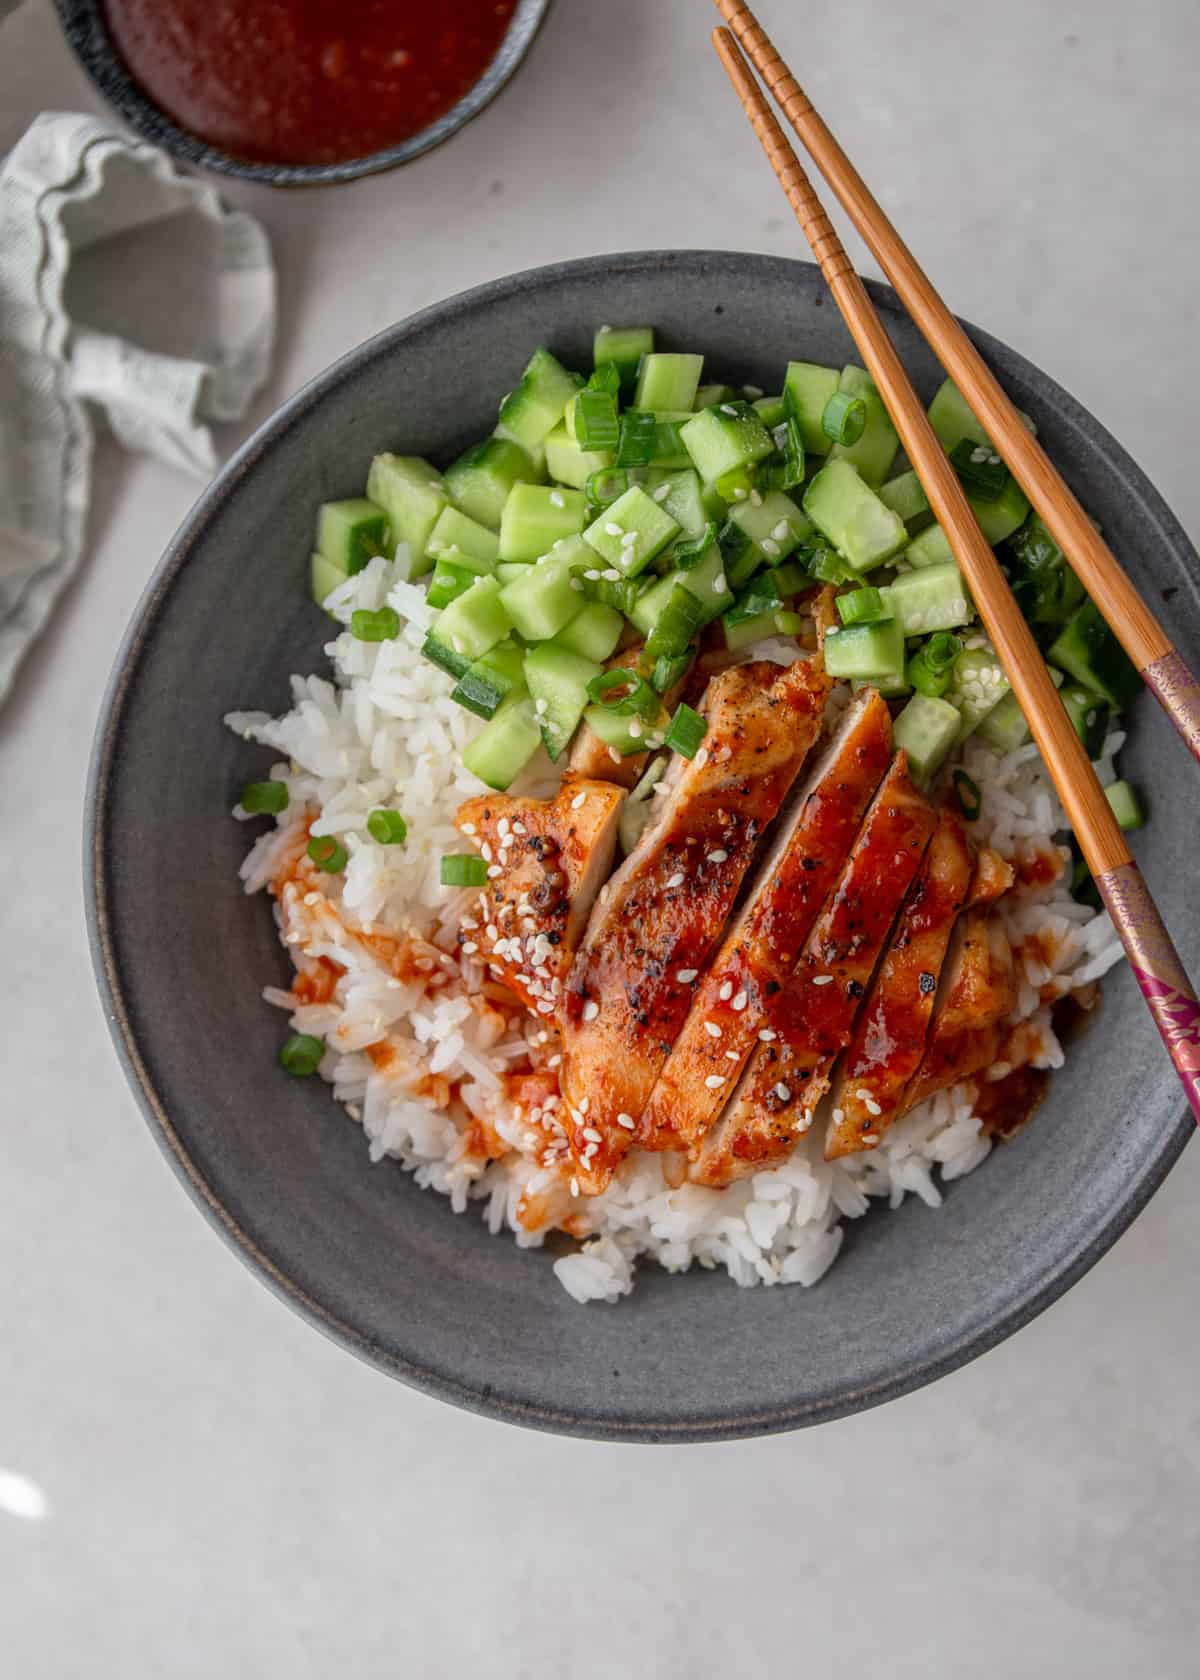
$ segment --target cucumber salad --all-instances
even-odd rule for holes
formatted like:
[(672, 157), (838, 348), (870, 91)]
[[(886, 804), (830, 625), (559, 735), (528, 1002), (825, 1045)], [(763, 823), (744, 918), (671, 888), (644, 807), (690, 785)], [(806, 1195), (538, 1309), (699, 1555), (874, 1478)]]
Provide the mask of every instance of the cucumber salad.
[[(829, 676), (876, 689), (893, 705), (895, 739), (921, 783), (948, 776), (969, 819), (979, 793), (954, 761), (972, 735), (1000, 753), (1023, 747), (1031, 734), (916, 475), (900, 457), (898, 438), (874, 383), (864, 369), (789, 362), (778, 394), (706, 380), (703, 354), (657, 350), (652, 327), (602, 327), (595, 333), (592, 370), (585, 376), (540, 347), (499, 409), (495, 430), (442, 470), (424, 459), (384, 452), (372, 461), (363, 496), (321, 506), (311, 567), (312, 596), (320, 604), (378, 554), (395, 559), (410, 580), (425, 579), (436, 617), (420, 651), (455, 680), (453, 699), (487, 724), (464, 751), (465, 767), (492, 789), (505, 790), (541, 748), (558, 765), (581, 730), (591, 731), (614, 760), (669, 747), (691, 758), (702, 745), (705, 723), (682, 697), (694, 662), (795, 639), (820, 589), (835, 589), (836, 621), (827, 624), (823, 652)], [(1094, 759), (1139, 688), (1138, 675), (956, 387), (946, 380), (928, 410), (987, 540), (994, 545), (1076, 728)], [(353, 614), (351, 633), (367, 642), (397, 637), (401, 620), (387, 607)], [(1118, 779), (1106, 791), (1123, 828), (1144, 821), (1134, 789)], [(1077, 859), (1076, 890), (1091, 891), (1085, 866)]]

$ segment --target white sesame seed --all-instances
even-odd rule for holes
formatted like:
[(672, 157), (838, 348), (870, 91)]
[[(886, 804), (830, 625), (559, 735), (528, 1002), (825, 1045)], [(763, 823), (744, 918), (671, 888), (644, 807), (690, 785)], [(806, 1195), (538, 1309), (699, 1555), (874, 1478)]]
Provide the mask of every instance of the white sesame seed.
[(556, 1069), (561, 1065), (562, 1059), (562, 1054), (557, 1054), (548, 1059), (547, 1066), (550, 1069)]
[(571, 808), (576, 811), (583, 806), (587, 797), (586, 792), (581, 791), (571, 800)]
[(573, 591), (582, 593), (584, 589), (583, 581), (579, 577), (572, 576), (569, 581), (570, 587)]
[(792, 1093), (789, 1087), (785, 1084), (781, 1082), (774, 1087), (774, 1095), (783, 1103), (790, 1101)]
[(766, 555), (772, 558), (780, 556), (781, 551), (780, 546), (778, 542), (771, 538), (763, 538), (760, 545)]
[(619, 581), (621, 577), (619, 570), (615, 568), (606, 568), (601, 575), (603, 580), (611, 582)]
[(601, 577), (601, 573), (599, 569), (595, 568), (589, 568), (584, 571), (583, 577), (589, 581), (599, 581)]
[(721, 1001), (728, 1001), (732, 996), (734, 988), (731, 981), (727, 981), (722, 984), (718, 995)]
[(594, 1000), (588, 1000), (585, 1004), (583, 1010), (583, 1019), (589, 1022), (597, 1018), (600, 1012), (598, 1003)]
[(573, 1198), (580, 1196), (580, 1188), (578, 1178), (573, 1176), (570, 1181), (570, 1192)]
[(671, 492), (671, 487), (669, 483), (665, 483), (660, 485), (652, 492), (653, 498), (657, 503), (663, 503), (669, 496)]
[(707, 1088), (715, 1090), (724, 1085), (727, 1081), (727, 1076), (715, 1074), (706, 1077), (705, 1083)]
[(471, 955), (477, 952), (479, 948), (477, 943), (473, 941), (464, 942), (461, 948), (464, 955)]
[(635, 1123), (633, 1119), (629, 1114), (623, 1112), (618, 1114), (617, 1119), (618, 1125), (627, 1130), (631, 1130), (635, 1129)]
[(737, 417), (738, 411), (735, 405), (729, 403), (721, 404), (721, 412), (732, 417)]
[(590, 1097), (586, 1095), (578, 1102), (579, 1112), (583, 1115), (587, 1115), (590, 1109)]
[(824, 986), (833, 983), (834, 976), (830, 974), (821, 974), (813, 977), (812, 982), (813, 986)]
[(726, 862), (729, 854), (726, 850), (718, 848), (707, 854), (706, 861), (712, 864), (720, 864)]
[(550, 492), (549, 500), (554, 506), (560, 509), (565, 508), (565, 499), (560, 490), (554, 490)]
[(676, 888), (684, 884), (685, 876), (682, 871), (677, 871), (666, 880), (666, 888)]
[(787, 520), (783, 519), (774, 527), (771, 534), (773, 539), (778, 542), (786, 541), (791, 535), (791, 528)]
[(727, 592), (727, 582), (723, 571), (714, 578), (711, 586), (714, 594), (721, 594)]
[(744, 488), (738, 485), (733, 492), (734, 500), (739, 501), (743, 501), (748, 499), (748, 491)]
[(698, 977), (698, 970), (694, 969), (682, 969), (677, 972), (676, 977), (677, 981), (681, 984), (690, 984)]
[(488, 924), (485, 930), (486, 936), (491, 943), (495, 944), (499, 937), (497, 927), (493, 924)]
[(692, 760), (693, 767), (698, 769), (703, 767), (707, 763), (709, 755), (707, 747), (701, 747)]
[(486, 842), (480, 847), (481, 855), (486, 862), (491, 862), (493, 857), (491, 846)]
[(583, 1128), (581, 1135), (590, 1141), (598, 1143), (602, 1141), (602, 1137), (601, 1133), (591, 1126)]
[(739, 1052), (735, 1050), (728, 1050), (724, 1052), (726, 1059), (735, 1062), (739, 1060)]
[(882, 1114), (882, 1107), (875, 1101), (872, 1099), (866, 1101), (865, 1105), (869, 1113), (874, 1116), (878, 1116)]
[(750, 501), (751, 505), (757, 508), (763, 506), (763, 498), (760, 492), (756, 489), (752, 489), (750, 495)]
[(608, 748), (610, 760), (616, 764), (620, 764), (622, 760), (622, 755), (615, 747)]
[(535, 711), (538, 716), (544, 716), (548, 710), (548, 702), (543, 698), (539, 698), (535, 703)]
[(861, 1101), (865, 1103), (872, 1100), (872, 1095), (869, 1089), (865, 1088), (858, 1088), (855, 1093), (856, 1097)]
[(624, 535), (624, 528), (614, 521), (608, 521), (604, 526), (604, 532), (611, 536), (619, 538)]
[(641, 739), (643, 732), (643, 724), (635, 717), (630, 719), (628, 726), (628, 732), (631, 738), (636, 739)]
[(718, 1039), (722, 1036), (722, 1030), (719, 1024), (710, 1020), (706, 1020), (703, 1024), (707, 1033), (712, 1037)]
[(775, 1041), (778, 1035), (773, 1029), (765, 1028), (759, 1031), (759, 1039), (763, 1042), (769, 1043)]
[(514, 822), (512, 826), (513, 833), (519, 835), (526, 835), (528, 831), (525, 825), (520, 822)]
[(740, 1013), (744, 1011), (748, 1003), (748, 993), (744, 990), (739, 990), (731, 1001), (731, 1007), (735, 1012)]
[(493, 864), (488, 869), (487, 873), (489, 878), (494, 878), (499, 876), (503, 871), (499, 865)]
[(845, 1118), (844, 1108), (839, 1107), (835, 1107), (832, 1112), (832, 1118), (835, 1124), (839, 1125), (843, 1123)]

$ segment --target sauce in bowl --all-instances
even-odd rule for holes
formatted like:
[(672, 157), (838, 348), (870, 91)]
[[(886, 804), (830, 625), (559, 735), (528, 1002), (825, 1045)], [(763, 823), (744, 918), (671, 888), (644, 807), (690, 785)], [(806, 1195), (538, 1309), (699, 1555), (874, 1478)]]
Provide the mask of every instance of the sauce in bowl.
[(286, 164), (330, 164), (360, 158), (396, 145), (421, 131), (454, 106), (483, 75), (512, 22), (515, 0), (105, 0), (105, 17), (112, 41), (143, 91), (184, 129), (245, 161)]

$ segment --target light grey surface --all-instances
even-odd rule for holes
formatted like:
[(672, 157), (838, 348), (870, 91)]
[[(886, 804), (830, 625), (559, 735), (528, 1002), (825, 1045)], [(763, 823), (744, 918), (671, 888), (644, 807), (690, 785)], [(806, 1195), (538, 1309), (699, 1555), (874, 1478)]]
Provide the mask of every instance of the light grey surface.
[[(1195, 1275), (1200, 1159), (1192, 1149), (1141, 1221), (1090, 1277), (1030, 1329), (955, 1377), (879, 1412), (803, 1435), (715, 1448), (631, 1450), (536, 1437), (462, 1415), (399, 1388), (328, 1345), (259, 1288), (197, 1219), (151, 1145), (111, 1053), (91, 988), (79, 909), (79, 804), (90, 731), (112, 651), (148, 569), (193, 497), (189, 482), (102, 448), (92, 562), (0, 720), (6, 1097), (0, 1170), (0, 1309), (7, 1355), (0, 1384), (0, 1463), (44, 1487), (50, 1514), (38, 1524), (0, 1514), (0, 1592), (7, 1672), (322, 1677), (338, 1665), (358, 1674), (698, 1674), (866, 1663), (911, 1677), (1190, 1676), (1196, 1669), (1194, 1575), (1200, 1532)], [(1200, 485), (1194, 467), (1200, 149), (1192, 93), (1200, 17), (1191, 3), (1055, 7), (1025, 0), (988, 12), (876, 0), (776, 32), (955, 306), (1058, 376), (1144, 463), (1195, 539), (1200, 532)], [(704, 0), (561, 0), (518, 83), (462, 137), (409, 172), (325, 194), (230, 193), (268, 223), (281, 271), (282, 353), (263, 411), (342, 350), (421, 304), (511, 268), (608, 248), (717, 243), (793, 253), (798, 241), (707, 56)], [(0, 147), (39, 109), (91, 104), (39, 0), (0, 34)]]

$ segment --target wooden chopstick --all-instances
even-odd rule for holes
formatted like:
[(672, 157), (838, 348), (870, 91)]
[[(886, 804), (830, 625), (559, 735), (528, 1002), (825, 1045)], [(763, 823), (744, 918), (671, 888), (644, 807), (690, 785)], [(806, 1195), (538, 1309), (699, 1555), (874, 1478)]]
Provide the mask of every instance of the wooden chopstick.
[(1084, 747), (1059, 698), (1044, 661), (899, 356), (823, 207), (730, 32), (718, 27), (713, 43), (810, 245), (951, 546), (1049, 770), (1082, 851), (1109, 910), (1195, 1114), (1200, 1123), (1200, 1004), (1131, 854)]
[(1024, 426), (1014, 406), (768, 38), (749, 7), (736, 0), (714, 0), (719, 10), (910, 313), (1084, 584), (1085, 588), (1196, 758), (1200, 761), (1200, 684), (1036, 439)]

